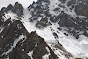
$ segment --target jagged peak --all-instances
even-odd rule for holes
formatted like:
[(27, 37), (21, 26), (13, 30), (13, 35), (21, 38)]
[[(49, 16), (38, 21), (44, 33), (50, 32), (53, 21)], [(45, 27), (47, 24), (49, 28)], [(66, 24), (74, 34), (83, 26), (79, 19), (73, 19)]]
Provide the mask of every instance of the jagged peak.
[[(83, 41), (87, 39), (88, 35), (88, 17), (87, 13), (88, 11), (87, 7), (88, 3), (87, 5), (87, 0), (39, 0), (36, 2), (32, 2), (34, 3), (27, 8), (29, 9), (23, 9), (23, 7), (21, 11), (23, 11), (22, 14), (22, 16), (17, 13), (17, 12), (20, 12), (18, 11), (13, 13), (7, 12), (9, 13), (4, 15), (7, 16), (7, 15), (11, 16), (11, 18), (8, 18), (9, 20), (6, 19), (6, 23), (10, 20), (11, 20), (15, 18), (16, 21), (11, 21), (11, 25), (12, 23), (15, 24), (19, 24), (21, 21), (22, 26), (24, 26), (30, 34), (31, 32), (31, 31), (36, 31), (37, 34), (35, 36), (38, 34), (40, 38), (41, 37), (45, 39), (48, 44), (52, 49), (55, 53), (56, 54), (61, 58), (61, 56), (66, 58), (71, 59), (70, 57), (74, 58), (73, 57), (72, 55), (73, 53), (73, 55), (78, 56), (78, 55), (85, 56), (88, 54), (86, 53), (84, 53), (88, 50), (87, 49), (84, 51), (85, 43), (81, 42), (80, 39), (84, 40)], [(19, 5), (21, 4), (17, 3), (13, 6), (14, 5), (10, 5), (12, 8), (12, 10), (15, 5)], [(16, 6), (18, 10), (19, 9), (20, 10), (20, 8)], [(15, 16), (13, 15), (16, 13), (18, 14)], [(4, 11), (4, 9), (7, 9), (5, 8), (1, 9)], [(0, 17), (3, 19), (4, 19), (6, 18), (2, 18), (3, 16)], [(13, 17), (10, 15), (12, 15), (15, 17)], [(33, 32), (33, 34), (32, 35), (36, 33)], [(55, 48), (58, 47), (59, 44), (59, 48)], [(5, 31), (4, 29), (3, 33)], [(48, 40), (49, 37), (49, 42)], [(70, 52), (69, 54), (68, 51)], [(70, 53), (71, 53), (72, 53), (71, 55)], [(57, 52), (58, 51), (60, 52)]]

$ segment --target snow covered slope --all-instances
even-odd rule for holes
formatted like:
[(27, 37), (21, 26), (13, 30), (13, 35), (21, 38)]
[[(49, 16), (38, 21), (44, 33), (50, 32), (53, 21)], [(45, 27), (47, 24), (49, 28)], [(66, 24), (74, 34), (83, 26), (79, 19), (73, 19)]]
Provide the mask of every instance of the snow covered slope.
[[(87, 13), (88, 11), (88, 7), (87, 9), (88, 3), (87, 5), (88, 1), (86, 0), (62, 0), (64, 1), (60, 0), (38, 0), (37, 2), (33, 2), (32, 5), (29, 6), (29, 0), (28, 2), (23, 0), (22, 1), (20, 0), (16, 0), (20, 3), (21, 3), (24, 8), (23, 10), (23, 14), (20, 18), (17, 13), (14, 14), (10, 9), (10, 12), (4, 13), (5, 15), (4, 19), (6, 19), (6, 20), (11, 17), (11, 19), (13, 22), (15, 18), (15, 20), (20, 20), (29, 33), (33, 32), (31, 31), (36, 31), (36, 32), (40, 37), (44, 38), (45, 42), (49, 45), (54, 52), (59, 58), (60, 59), (67, 59), (82, 58), (84, 59), (88, 57), (88, 51), (87, 53), (88, 49), (88, 17)], [(12, 2), (10, 1), (6, 4), (1, 7), (6, 6), (10, 3)], [(13, 4), (17, 1), (15, 0), (11, 1), (14, 2), (11, 4), (15, 5)], [(1, 2), (1, 3), (5, 1), (4, 0), (2, 1)], [(31, 51), (30, 53), (27, 54), (30, 55)], [(43, 59), (45, 59), (44, 56)], [(25, 1), (26, 3), (24, 3)], [(27, 5), (25, 4), (27, 3)]]

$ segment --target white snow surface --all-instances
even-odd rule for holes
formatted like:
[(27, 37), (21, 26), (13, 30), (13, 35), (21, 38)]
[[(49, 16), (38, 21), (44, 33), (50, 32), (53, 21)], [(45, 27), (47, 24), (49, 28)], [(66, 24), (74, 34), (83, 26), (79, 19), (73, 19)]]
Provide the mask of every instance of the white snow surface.
[(30, 57), (32, 59), (34, 59), (32, 57), (33, 51), (29, 51), (31, 52), (27, 53)]
[[(53, 43), (57, 41), (58, 40), (66, 50), (72, 54), (73, 54), (74, 57), (79, 57), (83, 58), (88, 57), (88, 51), (87, 53), (88, 49), (87, 47), (88, 47), (87, 43), (88, 39), (88, 38), (82, 35), (81, 37), (80, 35), (80, 40), (75, 39), (74, 37), (69, 34), (69, 36), (66, 36), (63, 34), (64, 30), (63, 32), (58, 30), (57, 28), (58, 26), (57, 22), (55, 25), (54, 22), (52, 26), (49, 26), (43, 29), (39, 29), (35, 27), (35, 24), (36, 22), (31, 23), (29, 20), (29, 17), (31, 17), (30, 12), (29, 13), (27, 9), (25, 9), (24, 12), (24, 16), (21, 21), (22, 21), (23, 24), (30, 34), (32, 31), (36, 31), (37, 34), (43, 38), (44, 38), (44, 39), (47, 43), (48, 45)], [(66, 57), (61, 54), (60, 51), (61, 50), (56, 50), (54, 51), (56, 55), (57, 54), (59, 57), (59, 58), (64, 59), (66, 59)], [(60, 37), (56, 39), (55, 39), (52, 33), (54, 32), (58, 34), (57, 35)], [(46, 56), (43, 56), (43, 58), (47, 58), (48, 55), (44, 55)], [(11, 16), (11, 18), (17, 17), (15, 16)], [(54, 31), (51, 31), (51, 27), (53, 30)], [(50, 46), (53, 48), (55, 47)], [(30, 55), (29, 53), (28, 55)], [(84, 44), (85, 43), (87, 44)], [(60, 56), (59, 55), (60, 53)]]
[[(53, 26), (49, 26), (43, 29), (39, 29), (35, 27), (35, 22), (31, 23), (30, 21), (29, 23), (29, 17), (31, 16), (30, 13), (28, 17), (28, 13), (26, 13), (27, 11), (24, 12), (25, 14), (27, 16), (22, 19), (23, 24), (30, 34), (32, 31), (36, 31), (37, 34), (43, 38), (44, 38), (45, 41), (49, 44), (51, 44), (58, 40), (66, 50), (72, 54), (76, 57), (80, 57), (85, 58), (83, 57), (88, 57), (88, 51), (87, 53), (88, 49), (86, 46), (88, 46), (88, 45), (82, 44), (80, 43), (83, 42), (85, 43), (88, 39), (88, 38), (84, 36), (82, 37), (80, 37), (80, 41), (76, 39), (72, 36), (69, 34), (69, 36), (65, 36), (62, 31), (60, 31), (57, 29), (58, 25), (57, 23), (52, 25)], [(58, 34), (59, 38), (55, 39), (52, 33), (54, 32), (57, 33), (57, 36)], [(57, 54), (61, 53), (59, 51), (59, 50), (53, 51)], [(65, 59), (65, 58), (62, 54), (61, 58), (64, 58)], [(55, 31), (51, 31), (51, 27), (52, 29)], [(86, 41), (85, 42), (85, 40), (86, 40)], [(57, 51), (59, 52), (56, 52)], [(46, 54), (46, 56), (47, 56), (47, 55)]]
[[(28, 16), (28, 13), (26, 13), (26, 11), (25, 12), (26, 17), (25, 17), (22, 19), (23, 24), (30, 34), (32, 31), (36, 31), (36, 32), (40, 36), (45, 39), (44, 40), (49, 44), (51, 44), (53, 43), (57, 40), (61, 43), (63, 47), (65, 48), (68, 52), (72, 53), (75, 57), (82, 57), (83, 58), (88, 56), (88, 52), (87, 52), (88, 50), (86, 46), (88, 46), (88, 45), (85, 45), (85, 44), (81, 44), (83, 42), (84, 43), (88, 40), (88, 38), (84, 36), (83, 37), (82, 36), (80, 37), (80, 41), (76, 39), (74, 37), (69, 34), (69, 36), (65, 36), (62, 31), (60, 31), (57, 28), (58, 27), (58, 24), (57, 23), (52, 25), (52, 26), (49, 26), (43, 29), (39, 29), (35, 27), (35, 22), (32, 23), (29, 22), (29, 16), (32, 16), (29, 14), (29, 16)], [(56, 39), (54, 37), (52, 33), (54, 32), (57, 33), (57, 34), (60, 37)], [(59, 51), (58, 52), (56, 52), (57, 50), (55, 51), (56, 54), (59, 54)], [(54, 31), (51, 31), (51, 28), (53, 29)], [(63, 57), (63, 54), (61, 58), (65, 58)], [(50, 27), (52, 27), (50, 28)], [(27, 16), (28, 16), (28, 17)], [(86, 41), (85, 41), (86, 40)]]
[[(47, 27), (47, 28), (40, 30), (35, 27), (34, 24), (31, 23), (29, 22), (24, 22), (23, 24), (24, 24), (25, 27), (29, 31), (29, 34), (31, 31), (36, 31), (38, 35), (45, 39), (46, 42), (49, 44), (51, 44), (57, 40), (63, 45), (64, 48), (69, 52), (76, 56), (75, 57), (86, 57), (86, 54), (88, 54), (87, 52), (88, 50), (87, 47), (84, 46), (87, 46), (87, 45), (82, 45), (82, 44), (80, 44), (80, 42), (72, 36), (69, 36), (67, 37), (67, 36), (65, 36), (62, 32), (59, 31), (59, 33), (57, 33), (57, 30), (55, 30), (57, 27), (55, 28), (55, 25), (51, 26), (55, 30), (56, 33), (58, 34), (59, 38), (57, 39), (55, 39), (53, 35), (51, 30), (50, 27)], [(85, 50), (85, 48), (87, 49)], [(28, 26), (28, 25), (30, 25)], [(84, 38), (85, 39), (85, 38)], [(88, 39), (88, 38), (87, 38)], [(84, 47), (85, 47), (85, 48)], [(58, 53), (58, 52), (57, 53)]]

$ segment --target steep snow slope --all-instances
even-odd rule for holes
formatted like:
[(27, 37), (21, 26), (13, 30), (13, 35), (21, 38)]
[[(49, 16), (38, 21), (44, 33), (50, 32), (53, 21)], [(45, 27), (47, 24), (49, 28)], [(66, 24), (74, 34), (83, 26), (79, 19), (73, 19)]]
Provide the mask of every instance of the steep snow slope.
[[(34, 31), (36, 31), (38, 35), (39, 35), (44, 38), (47, 43), (52, 45), (53, 43), (56, 44), (53, 42), (59, 41), (66, 50), (72, 54), (76, 56), (74, 57), (80, 57), (84, 58), (88, 56), (88, 52), (87, 54), (88, 48), (87, 49), (88, 45), (86, 42), (88, 42), (88, 38), (86, 36), (82, 35), (80, 35), (78, 40), (73, 36), (69, 34), (67, 35), (69, 36), (64, 35), (63, 33), (67, 32), (63, 30), (61, 31), (60, 31), (56, 28), (58, 28), (58, 24), (56, 23), (52, 23), (51, 21), (52, 25), (40, 30), (37, 28), (35, 26), (36, 21), (33, 22), (35, 23), (30, 23), (29, 20), (28, 21), (24, 22), (26, 21), (22, 21), (25, 23), (23, 23), (26, 28), (29, 32)], [(71, 11), (70, 9), (71, 8), (67, 6), (67, 3), (72, 0), (67, 0), (66, 3), (61, 3), (60, 1), (56, 0), (50, 0), (49, 10), (50, 14), (57, 16), (61, 13), (62, 10), (63, 11), (67, 14), (74, 18), (78, 16), (81, 18), (81, 16), (77, 15), (74, 10), (74, 7)], [(60, 11), (58, 12), (57, 10), (57, 12), (53, 11), (53, 9), (58, 8), (58, 4), (59, 4), (64, 7), (59, 7)], [(58, 36), (58, 38), (55, 38), (53, 34), (51, 33), (55, 32)], [(42, 5), (47, 4), (43, 2)], [(55, 52), (58, 54), (60, 53)], [(82, 16), (83, 18), (85, 17), (83, 16)], [(39, 19), (40, 18), (36, 19), (39, 20)], [(23, 18), (26, 19), (28, 18)]]
[[(84, 35), (84, 38), (82, 38), (83, 41), (80, 42), (74, 38), (74, 37), (69, 34), (69, 36), (64, 35), (62, 31), (58, 31), (57, 26), (58, 28), (57, 24), (53, 24), (53, 25), (40, 30), (41, 29), (36, 28), (34, 24), (35, 23), (31, 23), (28, 21), (21, 21), (25, 23), (23, 23), (25, 27), (29, 32), (30, 33), (32, 31), (36, 31), (38, 35), (44, 38), (47, 43), (51, 45), (54, 44), (55, 44), (55, 43), (57, 40), (62, 44), (65, 49), (74, 55), (76, 56), (74, 57), (86, 57), (88, 53), (87, 54), (88, 49), (87, 48), (87, 43), (86, 45), (81, 43), (84, 41), (85, 41), (85, 37), (88, 41), (88, 37), (87, 39)], [(54, 37), (52, 33), (54, 32), (58, 34), (57, 35), (60, 37), (56, 38)], [(57, 50), (55, 50), (56, 54), (59, 54), (59, 52), (57, 52)], [(51, 27), (52, 29), (55, 31), (51, 31)], [(55, 48), (54, 46), (53, 50)], [(87, 42), (88, 42), (87, 40), (86, 43)], [(29, 25), (29, 26), (28, 27), (28, 25)], [(81, 40), (82, 39), (80, 39), (80, 40)], [(53, 46), (51, 46), (51, 47), (52, 47)], [(85, 47), (85, 48), (84, 49), (84, 47)], [(60, 50), (58, 50), (58, 51), (59, 51)], [(84, 42), (84, 43), (85, 43), (85, 42)]]
[[(39, 35), (44, 38), (47, 43), (50, 44), (51, 44), (57, 41), (58, 40), (66, 50), (74, 55), (76, 56), (74, 57), (83, 57), (84, 58), (88, 56), (88, 51), (87, 53), (88, 49), (87, 47), (88, 45), (86, 42), (88, 42), (88, 38), (87, 37), (83, 35), (79, 35), (79, 39), (77, 39), (73, 36), (68, 33), (68, 36), (67, 36), (62, 33), (65, 33), (68, 31), (64, 31), (68, 29), (66, 27), (65, 30), (59, 31), (57, 28), (60, 26), (56, 23), (53, 23), (50, 21), (48, 22), (52, 23), (53, 24), (52, 25), (42, 29), (41, 30), (35, 27), (36, 23), (35, 25), (36, 21), (35, 21), (32, 23), (29, 22), (29, 19), (28, 21), (24, 22), (26, 21), (22, 21), (25, 23), (23, 23), (26, 28), (29, 32), (34, 31), (36, 31), (38, 34)], [(76, 17), (85, 18), (84, 16), (80, 17), (82, 16), (76, 14), (74, 10), (74, 7), (71, 11), (70, 6), (67, 6), (67, 3), (72, 0), (68, 0), (64, 3), (61, 3), (61, 1), (55, 0), (48, 0), (50, 1), (50, 5), (47, 6), (49, 6), (49, 10), (50, 14), (55, 15), (53, 16), (58, 16), (61, 12), (62, 11), (63, 11), (67, 14), (74, 18)], [(55, 38), (53, 34), (51, 33), (55, 32), (58, 36), (58, 38)], [(59, 8), (61, 10), (54, 12), (56, 11), (52, 11), (56, 8)], [(42, 2), (42, 6), (43, 5), (48, 3)], [(62, 6), (63, 7), (58, 7), (58, 4)], [(32, 9), (31, 11), (30, 9), (30, 11), (34, 12), (32, 10), (33, 10), (33, 7)], [(38, 20), (41, 18), (36, 19)], [(34, 10), (35, 14), (36, 12)], [(23, 19), (28, 19), (26, 18), (25, 18)], [(32, 14), (31, 16), (33, 17)], [(44, 14), (45, 16), (45, 13)]]
[[(72, 59), (74, 59), (70, 57), (68, 58), (65, 56), (64, 51), (60, 51), (62, 50), (56, 48), (55, 46), (57, 43), (57, 42), (61, 43), (61, 44), (66, 50), (67, 51), (71, 53), (74, 57), (84, 58), (88, 57), (88, 51), (87, 53), (88, 49), (88, 42), (87, 44), (88, 40), (88, 37), (87, 37), (83, 35), (79, 35), (79, 38), (77, 39), (66, 31), (65, 30), (69, 30), (65, 27), (61, 28), (64, 30), (60, 30), (56, 29), (61, 26), (58, 25), (58, 23), (55, 23), (51, 22), (49, 18), (48, 17), (49, 22), (53, 25), (48, 26), (44, 28), (40, 29), (36, 27), (36, 22), (41, 20), (41, 17), (37, 17), (37, 20), (33, 21), (35, 22), (30, 22), (30, 19), (29, 18), (36, 16), (34, 14), (34, 16), (31, 14), (33, 11), (33, 10), (35, 11), (32, 7), (30, 11), (27, 9), (24, 10), (24, 16), (20, 18), (23, 20), (21, 20), (23, 24), (30, 34), (32, 31), (36, 31), (38, 35), (45, 39), (45, 40), (48, 44), (53, 50), (55, 53), (56, 54), (57, 54), (60, 59)], [(49, 6), (49, 10), (50, 14), (54, 15), (52, 16), (56, 16), (60, 15), (61, 11), (63, 11), (67, 14), (74, 18), (76, 18), (76, 16), (79, 16), (81, 18), (85, 18), (84, 16), (80, 16), (75, 13), (74, 8), (71, 10), (70, 11), (70, 7), (67, 6), (67, 2), (72, 0), (67, 0), (66, 3), (61, 3), (60, 1), (56, 0), (48, 0), (50, 1), (50, 5), (47, 6)], [(7, 19), (8, 15), (9, 16), (13, 19), (17, 19), (17, 15), (13, 15), (12, 13), (9, 13), (5, 15)], [(54, 11), (52, 10), (58, 7), (58, 3), (59, 4), (62, 6), (65, 6), (63, 7), (59, 7), (60, 10), (58, 11)], [(27, 7), (28, 5), (26, 7), (26, 4), (24, 5), (23, 1), (21, 2), (25, 9)], [(44, 2), (41, 4), (45, 5), (46, 3)], [(68, 34), (67, 36), (63, 33), (67, 33)], [(37, 6), (35, 3), (33, 6)], [(41, 14), (44, 16), (45, 18), (45, 14)], [(10, 0), (9, 4), (11, 2)], [(19, 1), (21, 0), (17, 0)]]
[(8, 7), (6, 6), (10, 4), (14, 5), (16, 1), (17, 2), (18, 2), (22, 4), (24, 8), (26, 8), (31, 4), (32, 4), (33, 1), (38, 1), (36, 0), (8, 0), (10, 1), (6, 0), (0, 0), (0, 9), (3, 7)]

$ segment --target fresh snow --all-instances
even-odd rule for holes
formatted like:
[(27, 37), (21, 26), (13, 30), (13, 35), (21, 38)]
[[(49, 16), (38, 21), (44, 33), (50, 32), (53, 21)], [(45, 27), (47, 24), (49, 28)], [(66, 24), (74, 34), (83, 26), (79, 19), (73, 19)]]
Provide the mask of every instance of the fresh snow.
[[(62, 3), (57, 0), (50, 0), (50, 3), (49, 8), (50, 14), (56, 15), (56, 16), (60, 14), (60, 12), (56, 12), (56, 14), (53, 10), (58, 7), (58, 4), (60, 4)], [(59, 7), (59, 8), (60, 8), (61, 7)]]
[[(84, 50), (84, 47), (87, 49), (87, 47), (84, 46), (84, 45), (80, 44), (80, 42), (72, 36), (69, 34), (70, 36), (66, 36), (61, 31), (58, 31), (58, 29), (57, 29), (57, 24), (53, 24), (52, 26), (49, 26), (43, 29), (42, 29), (41, 30), (35, 27), (35, 24), (34, 23), (31, 23), (29, 21), (27, 22), (27, 21), (22, 21), (25, 27), (29, 31), (29, 33), (33, 31), (36, 31), (37, 34), (46, 40), (44, 39), (48, 44), (51, 44), (56, 41), (57, 39), (68, 52), (72, 53), (75, 57), (86, 57), (86, 54), (88, 54), (87, 52), (88, 50)], [(59, 38), (55, 39), (52, 33), (51, 28), (50, 27), (52, 27), (54, 29), (54, 32), (56, 32), (58, 34)], [(56, 53), (59, 53), (59, 52), (56, 52)], [(58, 32), (57, 31), (58, 31)], [(85, 39), (85, 38), (84, 38)], [(88, 39), (88, 38), (87, 38)]]
[(3, 18), (4, 18), (4, 22), (11, 17), (11, 21), (15, 20), (13, 19), (17, 20), (17, 15), (11, 12), (7, 13), (6, 13)]
[[(25, 9), (24, 12), (24, 18), (23, 16), (21, 21), (25, 27), (28, 31), (30, 34), (32, 31), (36, 31), (37, 34), (43, 38), (45, 38), (43, 39), (47, 42), (48, 46), (50, 44), (52, 44), (58, 40), (66, 50), (72, 54), (76, 57), (83, 57), (83, 58), (88, 56), (88, 52), (86, 51), (88, 51), (87, 47), (88, 45), (87, 44), (88, 38), (82, 35), (80, 37), (78, 40), (74, 38), (74, 37), (69, 34), (69, 36), (66, 36), (62, 33), (66, 31), (60, 31), (56, 28), (59, 27), (57, 23), (51, 23), (54, 25), (50, 26), (46, 27), (47, 28), (40, 29), (36, 28), (35, 25), (36, 22), (30, 22), (29, 16), (30, 18), (31, 16), (30, 11), (29, 13), (27, 9)], [(61, 56), (59, 57), (65, 59), (66, 59), (65, 56), (61, 55), (60, 52), (58, 51), (60, 50), (55, 50), (55, 52), (54, 50), (55, 54), (59, 55), (60, 54)], [(54, 37), (52, 33), (54, 32), (58, 34), (56, 35), (60, 36), (56, 39)], [(54, 31), (51, 31), (51, 27), (53, 30)], [(11, 18), (13, 17), (14, 19), (15, 15), (14, 18), (12, 15)], [(51, 46), (51, 48), (55, 48), (53, 47)], [(39, 20), (41, 19), (39, 18), (38, 18)], [(44, 56), (47, 57), (47, 55)]]
[[(84, 46), (87, 46), (87, 45), (83, 45), (83, 44), (81, 44), (81, 41), (79, 41), (69, 34), (69, 36), (65, 36), (62, 31), (60, 31), (57, 28), (58, 27), (58, 24), (53, 24), (52, 26), (49, 26), (43, 29), (39, 29), (35, 27), (35, 22), (34, 23), (29, 22), (29, 19), (28, 19), (29, 17), (24, 17), (24, 19), (22, 20), (23, 24), (30, 34), (32, 31), (36, 31), (37, 34), (40, 36), (45, 39), (44, 39), (48, 44), (51, 44), (57, 40), (62, 44), (62, 45), (68, 52), (72, 53), (75, 57), (86, 57), (86, 55), (88, 54), (87, 52), (87, 50), (84, 50), (84, 47), (87, 49), (87, 47)], [(54, 32), (57, 33), (58, 36), (59, 36), (59, 38), (55, 39), (52, 33)], [(59, 49), (58, 52), (55, 51), (55, 53), (59, 53)], [(54, 31), (51, 31), (51, 27)], [(85, 37), (82, 38), (82, 40), (85, 39)], [(28, 15), (26, 12), (25, 15)], [(32, 16), (29, 14), (29, 16)], [(61, 58), (64, 58), (64, 57), (61, 57)], [(86, 38), (87, 40), (88, 38)], [(28, 21), (27, 20), (28, 20)], [(46, 56), (47, 56), (47, 55)]]

